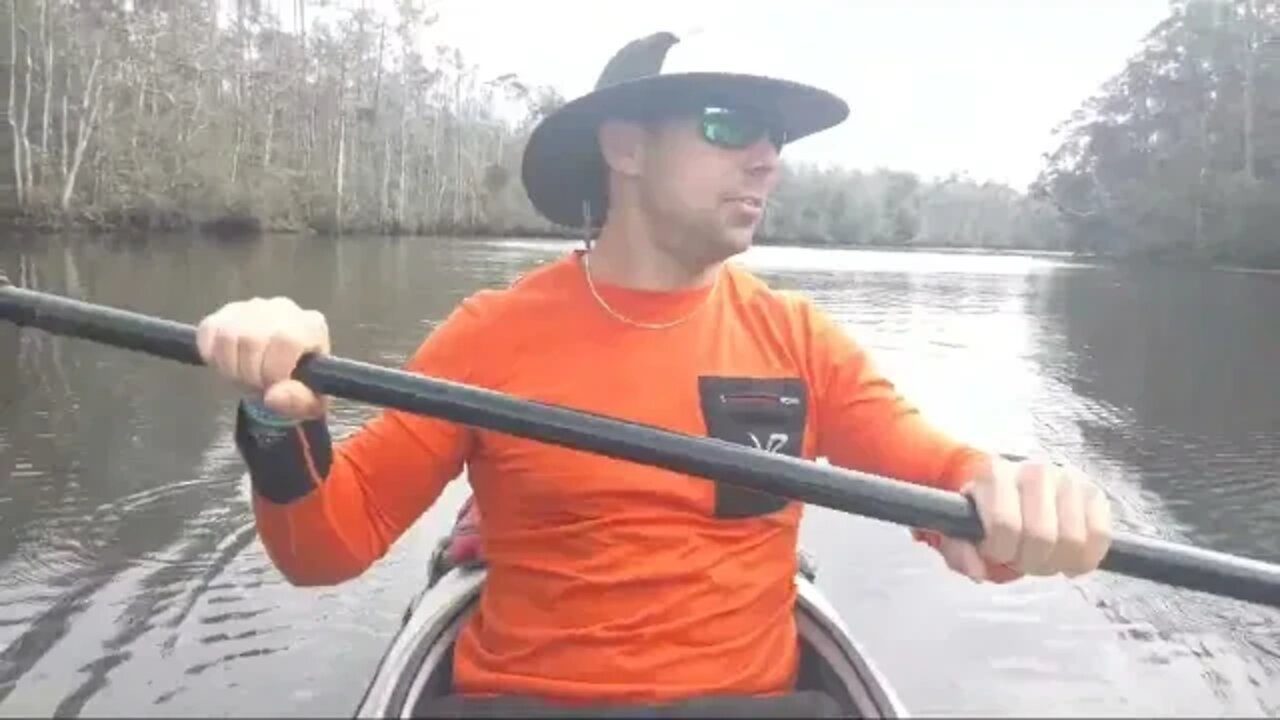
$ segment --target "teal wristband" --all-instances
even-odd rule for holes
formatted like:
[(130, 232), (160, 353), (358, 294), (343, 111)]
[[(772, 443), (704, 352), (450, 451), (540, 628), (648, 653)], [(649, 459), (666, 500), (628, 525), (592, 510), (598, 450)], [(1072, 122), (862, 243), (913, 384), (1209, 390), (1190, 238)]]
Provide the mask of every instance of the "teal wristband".
[(260, 399), (252, 398), (245, 398), (242, 403), (246, 415), (257, 424), (264, 427), (285, 429), (294, 427), (298, 425), (298, 421), (283, 416), (271, 410)]

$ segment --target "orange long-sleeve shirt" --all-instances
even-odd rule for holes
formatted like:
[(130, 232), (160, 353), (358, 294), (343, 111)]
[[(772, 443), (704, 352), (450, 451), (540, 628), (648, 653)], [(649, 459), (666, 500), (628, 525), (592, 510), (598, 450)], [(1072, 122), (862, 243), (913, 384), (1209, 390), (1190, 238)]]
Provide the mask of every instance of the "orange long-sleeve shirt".
[[(455, 650), (457, 692), (535, 695), (559, 700), (659, 702), (718, 692), (771, 694), (788, 688), (798, 662), (793, 611), (799, 504), (681, 474), (395, 411), (385, 411), (348, 439), (333, 446), (322, 421), (277, 429), (251, 421), (242, 409), (237, 437), (254, 481), (257, 524), (265, 548), (282, 572), (297, 584), (332, 584), (354, 577), (382, 556), (465, 466), (482, 518), (481, 535), (489, 574), (479, 610), (464, 630)], [(425, 340), (407, 364), (411, 370), (527, 398), (807, 458), (826, 457), (834, 464), (953, 490), (977, 471), (985, 456), (935, 430), (900, 396), (852, 339), (805, 299), (775, 291), (739, 266), (727, 265), (715, 287), (667, 294), (596, 285), (609, 306), (635, 320), (657, 322), (697, 312), (685, 323), (659, 330), (630, 327), (604, 311), (589, 292), (577, 252), (535, 270), (507, 289), (474, 294)]]

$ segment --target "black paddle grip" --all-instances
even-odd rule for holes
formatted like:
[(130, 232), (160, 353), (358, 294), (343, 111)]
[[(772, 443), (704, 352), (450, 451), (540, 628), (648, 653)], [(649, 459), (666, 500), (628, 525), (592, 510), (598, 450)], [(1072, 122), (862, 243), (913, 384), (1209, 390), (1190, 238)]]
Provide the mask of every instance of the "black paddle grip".
[[(711, 479), (896, 524), (934, 530), (953, 537), (978, 540), (982, 537), (981, 521), (971, 500), (950, 492), (778, 454), (772, 454), (711, 438), (692, 437), (653, 427), (523, 399), (479, 388), (329, 355), (307, 355), (300, 362), (293, 376), (323, 394), (436, 417), (467, 425)], [(19, 324), (163, 357), (193, 365), (202, 365), (193, 326), (0, 284), (0, 317)], [(1117, 533), (1102, 568), (1126, 575), (1272, 606), (1280, 606), (1280, 566), (1152, 538)]]
[(51, 333), (90, 340), (120, 348), (156, 355), (190, 365), (203, 365), (196, 343), (196, 331), (193, 326), (121, 309), (94, 305), (68, 298), (15, 287), (0, 273), (0, 317), (21, 326), (38, 328)]

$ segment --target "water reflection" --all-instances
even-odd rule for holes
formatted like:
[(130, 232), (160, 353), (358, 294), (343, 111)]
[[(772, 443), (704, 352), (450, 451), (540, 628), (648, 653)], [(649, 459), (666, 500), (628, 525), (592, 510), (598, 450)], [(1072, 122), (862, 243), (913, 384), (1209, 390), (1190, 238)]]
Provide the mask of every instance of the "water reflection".
[[(803, 288), (834, 313), (873, 351), (897, 384), (940, 424), (979, 445), (1069, 462), (1100, 478), (1118, 503), (1121, 526), (1133, 531), (1191, 541), (1273, 560), (1280, 512), (1274, 498), (1277, 449), (1273, 431), (1280, 408), (1274, 396), (1257, 393), (1274, 364), (1277, 336), (1257, 332), (1280, 297), (1274, 278), (1250, 277), (1250, 288), (1237, 288), (1229, 275), (1200, 275), (1193, 291), (1174, 300), (1180, 285), (1161, 272), (1137, 273), (1117, 284), (1113, 272), (1037, 260), (992, 265), (990, 271), (974, 269), (975, 257), (962, 258), (966, 271), (955, 272), (947, 256), (929, 258), (930, 274), (913, 271), (914, 254), (870, 260), (827, 258), (822, 273), (806, 273), (769, 258), (756, 266), (777, 285)], [(843, 611), (867, 617), (857, 627), (883, 654), (922, 712), (954, 713), (958, 697), (969, 713), (1042, 714), (1045, 692), (1057, 692), (1056, 706), (1068, 714), (1178, 712), (1274, 713), (1280, 705), (1278, 613), (1107, 575), (1073, 586), (1046, 581), (996, 591), (946, 588), (947, 619), (935, 619), (940, 579), (921, 569), (919, 553), (894, 549), (898, 530), (878, 527), (856, 547), (875, 548), (872, 577), (833, 581)], [(1213, 341), (1232, 345), (1225, 355), (1211, 344), (1197, 351), (1134, 353), (1132, 346), (1151, 347), (1144, 336), (1177, 330), (1184, 343), (1196, 344), (1198, 324), (1215, 326)], [(907, 658), (936, 657), (940, 651), (953, 669), (946, 693), (933, 673), (918, 681)], [(949, 639), (904, 643), (902, 627), (881, 617), (888, 606), (911, 627)], [(1139, 317), (1124, 311), (1129, 291), (1154, 284)], [(838, 534), (847, 520), (818, 511), (824, 531), (813, 542)], [(1197, 409), (1215, 395), (1217, 408), (1237, 407), (1230, 419)], [(876, 269), (843, 277), (828, 268), (862, 264)], [(1158, 666), (1165, 681), (1138, 680), (1142, 666)], [(1189, 399), (1171, 400), (1187, 382), (1197, 384)], [(860, 572), (868, 573), (869, 553), (855, 551)], [(1153, 376), (1123, 357), (1162, 367)], [(989, 677), (1002, 677), (1002, 690), (992, 697)], [(885, 587), (868, 598), (846, 593)], [(1207, 372), (1206, 361), (1235, 372)], [(1173, 427), (1184, 428), (1176, 441), (1169, 434)]]

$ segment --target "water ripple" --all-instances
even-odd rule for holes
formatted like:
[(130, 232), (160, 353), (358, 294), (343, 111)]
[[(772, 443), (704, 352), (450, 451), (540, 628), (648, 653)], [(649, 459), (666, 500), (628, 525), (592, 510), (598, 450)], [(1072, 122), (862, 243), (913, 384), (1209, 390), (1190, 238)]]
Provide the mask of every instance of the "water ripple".
[[(282, 579), (257, 541), (230, 427), (238, 391), (193, 368), (25, 331), (20, 336), (19, 378), (0, 406), (0, 706), (6, 715), (126, 715), (146, 711), (184, 715), (331, 714), (354, 703), (425, 571), (426, 557), (468, 488), (462, 481), (368, 573), (335, 589), (294, 588)], [(743, 261), (777, 287), (803, 290), (872, 353), (894, 382), (939, 425), (980, 445), (1072, 463), (1103, 483), (1126, 530), (1280, 561), (1280, 411), (1269, 394), (1280, 349), (1270, 308), (1280, 307), (1280, 284), (1248, 283), (1243, 276), (1205, 275), (1190, 293), (1176, 275), (1082, 268), (1057, 259), (773, 248), (754, 248)], [(897, 528), (814, 510), (801, 530), (821, 562), (820, 583), (897, 685), (914, 713), (987, 716), (1156, 714), (1280, 715), (1280, 618), (1273, 611), (1105, 574), (1072, 581), (1030, 581), (996, 589), (951, 576), (936, 557)], [(397, 367), (462, 297), (482, 287), (498, 287), (574, 243), (340, 238), (274, 238), (239, 250), (174, 242), (43, 244), (20, 264), (42, 284), (99, 301), (192, 320), (232, 296), (286, 294), (327, 313), (337, 349), (354, 358)], [(341, 438), (376, 412), (372, 407), (335, 401), (332, 433)]]

